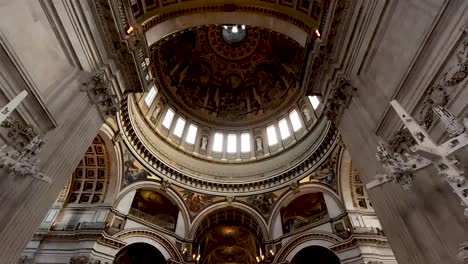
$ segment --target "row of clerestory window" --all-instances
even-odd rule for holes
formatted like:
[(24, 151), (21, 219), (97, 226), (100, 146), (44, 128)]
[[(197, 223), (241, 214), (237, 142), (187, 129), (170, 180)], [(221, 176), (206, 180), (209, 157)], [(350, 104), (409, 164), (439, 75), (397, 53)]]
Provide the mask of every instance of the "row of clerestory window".
[[(289, 120), (286, 117), (281, 119), (277, 123), (279, 134), (279, 138), (277, 134), (276, 124), (269, 125), (266, 130), (268, 145), (273, 146), (278, 144), (280, 140), (286, 140), (291, 137), (290, 126), (291, 126), (293, 132), (298, 132), (303, 126), (299, 113), (294, 109), (288, 114)], [(237, 153), (238, 141), (238, 135), (233, 133), (227, 134), (226, 149), (226, 153)], [(245, 132), (240, 134), (240, 149), (241, 153), (247, 153), (251, 151), (251, 133)], [(216, 132), (213, 139), (212, 150), (214, 152), (223, 152), (224, 133), (220, 132)], [(191, 122), (184, 139), (186, 143), (193, 145), (195, 142), (198, 130), (198, 126), (192, 123)], [(176, 137), (181, 138), (183, 134), (187, 121), (182, 117), (178, 117), (175, 124), (172, 134)], [(174, 122), (175, 112), (173, 109), (169, 108), (166, 112), (162, 122), (162, 126), (169, 130)], [(157, 88), (153, 86), (152, 87), (144, 99), (146, 104), (150, 107), (158, 92)], [(316, 96), (307, 96), (314, 110), (316, 110), (320, 104), (320, 99)]]

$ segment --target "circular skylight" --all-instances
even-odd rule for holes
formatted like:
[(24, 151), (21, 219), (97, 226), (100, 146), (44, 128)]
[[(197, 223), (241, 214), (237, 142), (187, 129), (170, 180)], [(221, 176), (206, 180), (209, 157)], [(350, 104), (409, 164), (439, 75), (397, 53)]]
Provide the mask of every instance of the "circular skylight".
[(224, 40), (228, 43), (237, 43), (242, 41), (246, 36), (246, 26), (244, 25), (224, 25), (223, 28), (223, 36)]

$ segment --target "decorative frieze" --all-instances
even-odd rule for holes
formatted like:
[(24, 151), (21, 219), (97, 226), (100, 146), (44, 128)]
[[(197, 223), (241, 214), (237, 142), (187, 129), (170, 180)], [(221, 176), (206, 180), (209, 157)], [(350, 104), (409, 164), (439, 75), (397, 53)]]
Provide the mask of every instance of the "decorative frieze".
[(75, 256), (71, 258), (70, 257), (69, 264), (109, 264), (109, 262), (102, 262), (101, 260), (97, 260), (92, 258), (89, 256)]

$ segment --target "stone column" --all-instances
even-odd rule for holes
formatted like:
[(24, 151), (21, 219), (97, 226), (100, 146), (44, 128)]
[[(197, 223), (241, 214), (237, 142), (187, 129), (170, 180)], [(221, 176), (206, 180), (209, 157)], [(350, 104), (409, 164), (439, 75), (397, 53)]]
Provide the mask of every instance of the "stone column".
[[(81, 91), (80, 74), (62, 89), (67, 89), (67, 93), (60, 93), (53, 101), (62, 103), (62, 107), (58, 127), (49, 131), (42, 131), (44, 137), (49, 139), (40, 154), (41, 162), (39, 166), (42, 173), (52, 178), (53, 182), (49, 184), (31, 177), (8, 174), (5, 170), (0, 170), (0, 203), (1, 207), (0, 214), (0, 251), (2, 255), (1, 263), (15, 263), (22, 251), (49, 209), (58, 196), (61, 190), (98, 132), (103, 122), (97, 108), (91, 101), (86, 93)], [(39, 111), (30, 105), (25, 106), (30, 112)]]
[[(403, 191), (399, 185), (390, 183), (368, 191), (373, 205), (393, 249), (399, 264), (418, 264), (423, 263), (427, 264), (456, 263), (456, 257), (461, 244), (468, 239), (468, 222), (463, 215), (463, 210), (457, 196), (453, 193), (446, 183), (441, 181), (435, 169), (425, 169), (415, 175), (415, 180), (411, 191)], [(338, 124), (339, 129), (345, 143), (349, 149), (353, 161), (359, 172), (363, 182), (367, 183), (374, 179), (377, 172), (382, 172), (382, 168), (376, 158), (376, 147), (379, 139), (375, 132), (370, 112), (364, 108), (359, 98), (354, 98), (344, 113)]]

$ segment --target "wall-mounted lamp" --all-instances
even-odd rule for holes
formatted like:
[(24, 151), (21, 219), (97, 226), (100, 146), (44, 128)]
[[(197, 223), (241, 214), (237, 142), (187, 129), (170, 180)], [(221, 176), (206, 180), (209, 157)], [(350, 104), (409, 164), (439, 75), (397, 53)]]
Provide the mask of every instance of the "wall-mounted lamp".
[(128, 31), (126, 31), (129, 36), (134, 30), (135, 29), (131, 26), (126, 30)]
[(318, 29), (315, 30), (315, 35), (316, 35), (318, 39), (319, 37), (320, 39), (321, 35)]

